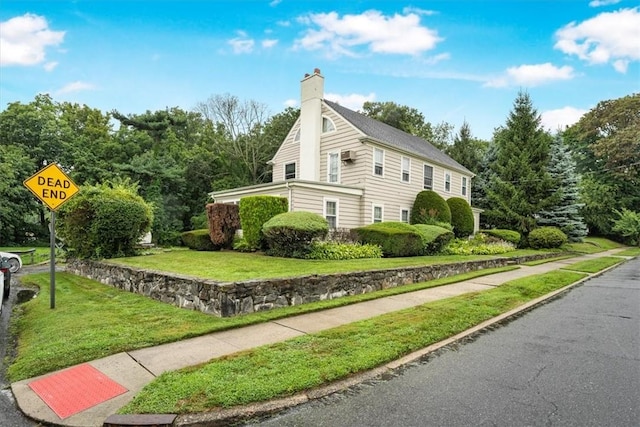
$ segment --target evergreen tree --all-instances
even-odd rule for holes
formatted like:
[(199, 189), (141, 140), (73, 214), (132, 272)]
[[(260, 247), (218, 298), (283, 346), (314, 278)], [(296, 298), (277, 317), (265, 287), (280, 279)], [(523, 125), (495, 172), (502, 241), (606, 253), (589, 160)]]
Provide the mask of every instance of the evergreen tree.
[(487, 151), (489, 146), (488, 142), (473, 137), (469, 124), (465, 120), (458, 133), (454, 138), (453, 144), (448, 146), (446, 151), (449, 156), (477, 175), (483, 168), (483, 159)]
[(539, 213), (537, 220), (538, 225), (559, 227), (568, 237), (571, 242), (581, 241), (587, 234), (587, 228), (579, 211), (583, 204), (578, 203), (579, 195), (579, 176), (575, 171), (576, 165), (567, 146), (560, 135), (556, 135), (551, 144), (549, 165), (547, 169), (555, 184), (555, 192), (558, 201), (550, 208)]
[(496, 160), (490, 166), (494, 174), (487, 186), (487, 197), (490, 207), (488, 214), (498, 227), (519, 231), (525, 238), (536, 225), (536, 214), (550, 207), (554, 201), (554, 195), (549, 193), (554, 183), (547, 170), (551, 136), (542, 128), (540, 116), (534, 108), (528, 93), (520, 91), (515, 101), (513, 109), (510, 113), (505, 127), (498, 128), (494, 134), (494, 139), (496, 146)]

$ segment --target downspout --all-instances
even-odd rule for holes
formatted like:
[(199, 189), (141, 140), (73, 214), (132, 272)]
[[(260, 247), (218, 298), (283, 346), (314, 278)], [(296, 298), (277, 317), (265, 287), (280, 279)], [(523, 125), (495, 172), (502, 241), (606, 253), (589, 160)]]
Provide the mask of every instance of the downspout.
[(292, 210), (292, 189), (289, 184), (289, 181), (286, 181), (286, 186), (288, 190), (289, 209), (289, 212), (293, 211)]

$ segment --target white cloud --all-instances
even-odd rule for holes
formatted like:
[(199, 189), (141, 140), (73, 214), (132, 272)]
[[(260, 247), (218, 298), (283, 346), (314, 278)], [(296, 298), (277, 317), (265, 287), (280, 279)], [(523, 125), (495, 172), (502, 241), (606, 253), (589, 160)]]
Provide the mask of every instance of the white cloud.
[(588, 110), (577, 109), (573, 107), (568, 106), (560, 109), (550, 110), (541, 113), (541, 123), (544, 128), (554, 132), (558, 130), (563, 130), (568, 126), (572, 125), (578, 121), (582, 116), (588, 112)]
[(556, 31), (557, 42), (553, 47), (569, 55), (575, 55), (579, 58), (591, 64), (602, 64), (611, 62), (617, 72), (626, 73), (628, 62), (640, 60), (640, 50), (638, 42), (640, 38), (640, 11), (637, 7), (632, 9), (623, 9), (613, 12), (605, 12), (578, 24), (573, 22)]
[(44, 69), (49, 72), (56, 68), (58, 64), (58, 62), (54, 61), (50, 62), (49, 62), (44, 65)]
[(278, 43), (278, 40), (276, 39), (266, 39), (262, 41), (261, 44), (263, 48), (270, 48), (274, 46)]
[(238, 37), (228, 40), (228, 44), (232, 47), (233, 53), (237, 54), (252, 53), (253, 49), (255, 43), (253, 39), (249, 38), (247, 34), (243, 31), (238, 31)]
[(272, 0), (269, 4), (269, 6), (274, 7), (278, 5), (283, 1), (281, 0)]
[(341, 17), (335, 12), (315, 14), (311, 14), (298, 18), (298, 22), (313, 28), (307, 29), (305, 35), (296, 41), (294, 47), (306, 50), (320, 50), (325, 52), (328, 57), (347, 56), (358, 56), (357, 48), (365, 47), (372, 53), (417, 55), (434, 48), (436, 44), (442, 40), (438, 35), (436, 31), (420, 25), (420, 15), (414, 12), (403, 15), (397, 14), (389, 16), (382, 15), (380, 11), (370, 10), (358, 15), (345, 15)]
[(85, 82), (80, 81), (76, 81), (66, 85), (60, 89), (56, 91), (56, 95), (60, 95), (65, 94), (95, 89), (95, 85)]
[(374, 101), (376, 96), (373, 92), (367, 95), (355, 94), (342, 95), (330, 93), (326, 93), (324, 97), (329, 100), (337, 103), (345, 107), (356, 111), (362, 109), (364, 102), (369, 101)]
[(437, 12), (432, 10), (428, 10), (422, 9), (415, 7), (406, 7), (404, 8), (403, 9), (403, 13), (407, 14), (411, 13), (415, 13), (421, 15), (427, 16), (431, 16), (437, 14)]
[(571, 80), (574, 76), (574, 71), (572, 67), (568, 66), (557, 67), (550, 63), (543, 63), (545, 64), (523, 65), (516, 67), (511, 67), (506, 70), (505, 74), (492, 79), (486, 82), (484, 86), (491, 87), (522, 86), (532, 87), (560, 80)]
[(63, 42), (65, 31), (51, 31), (48, 27), (48, 23), (44, 17), (32, 14), (25, 14), (0, 23), (0, 65), (5, 66), (9, 66), (13, 65), (24, 66), (36, 65), (45, 61), (45, 49), (49, 46), (56, 46)]
[(590, 7), (599, 7), (603, 6), (614, 5), (620, 3), (621, 0), (592, 0), (589, 4)]
[(289, 99), (284, 102), (285, 107), (292, 107), (294, 108), (298, 106), (298, 100), (294, 99)]

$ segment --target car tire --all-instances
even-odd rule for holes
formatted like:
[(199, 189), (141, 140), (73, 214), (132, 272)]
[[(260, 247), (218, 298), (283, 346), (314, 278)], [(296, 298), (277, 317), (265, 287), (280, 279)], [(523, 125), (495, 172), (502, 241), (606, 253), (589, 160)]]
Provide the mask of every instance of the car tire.
[(13, 258), (9, 258), (8, 260), (9, 266), (10, 264), (9, 270), (12, 274), (13, 273), (17, 272), (20, 268), (20, 263), (17, 259)]

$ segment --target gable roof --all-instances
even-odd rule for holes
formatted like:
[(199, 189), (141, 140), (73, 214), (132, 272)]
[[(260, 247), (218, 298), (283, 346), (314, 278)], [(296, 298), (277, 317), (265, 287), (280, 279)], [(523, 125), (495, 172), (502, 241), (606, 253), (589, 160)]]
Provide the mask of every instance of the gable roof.
[(325, 99), (323, 102), (368, 137), (394, 148), (413, 154), (417, 156), (468, 174), (473, 175), (473, 173), (463, 166), (422, 138), (412, 135), (379, 121), (359, 113), (346, 108), (334, 102)]

